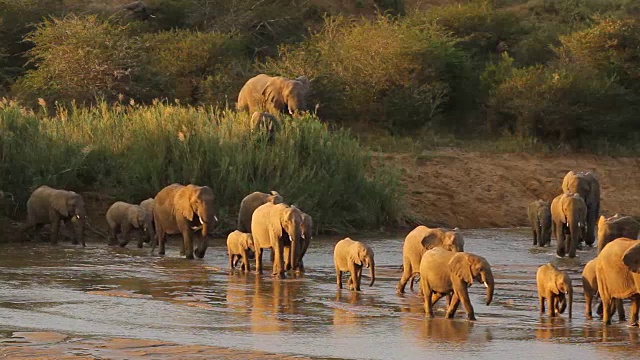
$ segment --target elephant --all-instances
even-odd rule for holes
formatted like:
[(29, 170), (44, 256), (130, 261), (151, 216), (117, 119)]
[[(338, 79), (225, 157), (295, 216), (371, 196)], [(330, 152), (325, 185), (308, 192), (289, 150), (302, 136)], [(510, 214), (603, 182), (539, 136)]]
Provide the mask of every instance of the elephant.
[(595, 242), (595, 227), (600, 211), (600, 184), (594, 173), (590, 172), (577, 172), (569, 171), (563, 179), (562, 188), (564, 193), (577, 193), (582, 197), (586, 204), (587, 210), (587, 222), (585, 244), (592, 247)]
[[(192, 260), (195, 256), (203, 259), (208, 246), (207, 233), (218, 221), (215, 211), (215, 197), (210, 187), (191, 184), (185, 185), (174, 183), (160, 190), (155, 197), (153, 209), (153, 215), (156, 231), (156, 238), (160, 248), (159, 255), (165, 255), (165, 244), (167, 235), (181, 233), (183, 237), (183, 242), (180, 255)], [(194, 251), (193, 237), (196, 231), (201, 228), (201, 238), (197, 239)], [(154, 240), (152, 250), (152, 254), (156, 244)]]
[(244, 232), (251, 232), (251, 224), (254, 211), (260, 206), (268, 202), (274, 204), (279, 204), (284, 202), (283, 198), (277, 191), (273, 191), (269, 194), (256, 191), (246, 196), (241, 202), (238, 217), (237, 230)]
[(557, 256), (564, 257), (567, 251), (569, 257), (575, 257), (577, 248), (581, 239), (585, 239), (587, 228), (586, 222), (587, 214), (587, 208), (585, 202), (579, 194), (570, 194), (566, 193), (558, 196), (551, 202), (552, 230), (555, 235), (557, 243)]
[[(298, 248), (297, 261), (297, 267), (295, 270), (300, 272), (304, 272), (304, 265), (303, 258), (306, 253), (312, 239), (313, 220), (311, 216), (301, 211), (302, 220), (301, 227), (301, 242)], [(288, 248), (285, 247), (285, 260), (287, 257)], [(292, 204), (291, 208), (296, 208), (296, 206)]]
[(237, 107), (238, 111), (247, 111), (251, 114), (257, 111), (265, 110), (275, 115), (281, 112), (288, 113), (294, 115), (301, 111), (306, 111), (306, 98), (310, 85), (309, 79), (305, 76), (301, 76), (293, 80), (278, 76), (274, 77), (264, 74), (259, 74), (248, 80), (239, 92)]
[(569, 312), (568, 317), (572, 318), (573, 289), (571, 279), (565, 272), (561, 271), (551, 263), (539, 267), (536, 274), (536, 278), (540, 308), (540, 314), (544, 313), (545, 309), (545, 298), (549, 309), (549, 317), (555, 317), (556, 313), (563, 314), (568, 303)]
[(21, 227), (21, 231), (26, 234), (28, 230), (35, 227), (37, 229), (48, 222), (51, 226), (50, 240), (52, 244), (57, 244), (61, 220), (66, 223), (70, 222), (74, 222), (75, 233), (74, 244), (82, 243), (82, 247), (86, 247), (84, 236), (84, 222), (86, 218), (85, 204), (82, 196), (75, 192), (66, 190), (56, 189), (43, 185), (34, 190), (27, 201), (27, 216), (26, 223)]
[[(149, 198), (144, 200), (139, 204), (147, 213), (151, 214), (152, 229), (155, 229), (155, 224), (153, 220), (153, 209), (155, 201), (153, 198)], [(152, 238), (151, 240), (153, 241), (156, 239)]]
[(404, 293), (407, 282), (412, 279), (413, 275), (419, 272), (421, 259), (424, 252), (435, 247), (442, 247), (448, 250), (459, 252), (464, 251), (464, 241), (462, 236), (459, 232), (446, 230), (441, 228), (431, 228), (421, 225), (415, 228), (406, 236), (403, 246), (403, 273), (401, 278), (396, 287), (397, 294)]
[(446, 318), (453, 318), (461, 301), (466, 311), (468, 320), (476, 320), (474, 310), (469, 299), (468, 288), (475, 280), (483, 284), (487, 288), (486, 297), (486, 305), (490, 304), (493, 296), (495, 283), (490, 264), (482, 257), (474, 254), (463, 252), (454, 252), (440, 247), (436, 247), (425, 252), (422, 256), (419, 269), (420, 273), (420, 286), (423, 291), (425, 301), (424, 305), (426, 316), (434, 319), (433, 305), (443, 296), (453, 293), (446, 314)]
[[(155, 236), (152, 223), (153, 213), (150, 213), (139, 205), (131, 204), (119, 201), (111, 205), (106, 214), (106, 219), (110, 229), (110, 241), (109, 245), (117, 245), (117, 233), (121, 233), (123, 240), (118, 244), (122, 247), (126, 246), (129, 241), (129, 232), (133, 228), (142, 230), (146, 235), (147, 242), (154, 241)], [(142, 249), (144, 238), (139, 236), (137, 247)]]
[(290, 247), (288, 264), (295, 270), (297, 264), (296, 251), (301, 238), (301, 228), (302, 218), (300, 210), (283, 203), (277, 204), (268, 202), (259, 206), (253, 214), (251, 224), (251, 232), (253, 236), (256, 253), (256, 268), (258, 273), (262, 273), (262, 254), (264, 249), (271, 248), (274, 253), (273, 271), (273, 275), (281, 278), (285, 278), (284, 251), (285, 245)]
[[(592, 319), (592, 303), (595, 297), (598, 293), (598, 288), (596, 272), (596, 264), (597, 258), (596, 258), (589, 261), (585, 266), (582, 273), (582, 281), (586, 307), (585, 314), (587, 319)], [(614, 311), (618, 310), (619, 321), (625, 321), (625, 312), (622, 300), (620, 299), (616, 299), (616, 305)], [(597, 313), (602, 316), (602, 303), (600, 302)]]
[(638, 312), (640, 305), (640, 240), (636, 240), (627, 238), (619, 238), (610, 242), (597, 257), (596, 266), (597, 289), (603, 305), (602, 320), (605, 325), (611, 325), (611, 320), (613, 303), (612, 299), (631, 299), (631, 311), (630, 326), (638, 326)]
[(527, 211), (529, 220), (532, 228), (533, 238), (533, 246), (538, 245), (541, 247), (551, 242), (551, 213), (549, 201), (537, 200), (529, 203)]
[(251, 117), (250, 122), (250, 130), (252, 134), (260, 132), (264, 132), (267, 136), (267, 142), (271, 143), (274, 141), (276, 133), (280, 128), (279, 120), (273, 115), (267, 112), (254, 112)]
[(369, 268), (371, 280), (369, 286), (373, 286), (375, 282), (375, 262), (373, 250), (367, 245), (359, 241), (355, 241), (348, 237), (339, 241), (334, 248), (334, 262), (336, 273), (336, 277), (338, 289), (342, 289), (342, 272), (350, 272), (350, 277), (347, 283), (349, 290), (360, 291), (362, 271), (363, 267)]
[(243, 262), (242, 266), (242, 270), (248, 272), (250, 271), (250, 264), (249, 260), (252, 252), (255, 253), (254, 241), (252, 235), (249, 233), (245, 233), (235, 230), (228, 235), (227, 240), (227, 247), (229, 258), (229, 265), (231, 270), (233, 270), (235, 266), (234, 259), (241, 257)]
[(597, 242), (598, 253), (600, 253), (605, 246), (611, 241), (617, 238), (623, 237), (636, 239), (640, 230), (640, 223), (630, 216), (622, 216), (616, 213), (614, 216), (607, 218), (601, 215), (598, 221)]

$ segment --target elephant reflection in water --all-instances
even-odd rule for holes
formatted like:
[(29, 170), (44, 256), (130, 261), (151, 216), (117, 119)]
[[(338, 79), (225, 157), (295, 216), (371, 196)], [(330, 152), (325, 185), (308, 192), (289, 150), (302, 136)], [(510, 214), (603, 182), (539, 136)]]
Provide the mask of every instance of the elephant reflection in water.
[(242, 274), (235, 274), (228, 277), (226, 298), (227, 302), (227, 308), (233, 310), (233, 313), (238, 315), (245, 319), (251, 308), (251, 299), (250, 290), (253, 281), (252, 277)]
[(194, 287), (198, 287), (206, 289), (212, 288), (209, 278), (209, 273), (203, 263), (193, 262), (186, 262), (182, 259), (178, 258), (162, 258), (155, 267), (159, 268), (162, 273), (160, 279), (156, 280), (154, 290), (153, 297), (176, 299), (181, 302), (186, 300), (190, 302), (194, 301), (205, 300), (205, 299), (193, 297), (193, 291)]
[(567, 338), (571, 337), (570, 329), (570, 325), (568, 319), (560, 317), (541, 317), (537, 327), (535, 331), (535, 335), (537, 339), (550, 339), (562, 337)]
[(283, 331), (292, 330), (293, 326), (292, 321), (281, 317), (282, 314), (295, 314), (297, 310), (294, 300), (296, 294), (300, 292), (300, 282), (296, 281), (281, 281), (277, 279), (263, 279), (256, 275), (254, 287), (255, 291), (251, 308), (251, 328), (253, 332), (264, 333), (273, 333)]
[(456, 320), (442, 318), (424, 319), (423, 314), (418, 318), (401, 316), (401, 325), (404, 332), (418, 338), (422, 344), (440, 344), (441, 342), (456, 343), (463, 343), (468, 341), (481, 342), (491, 341), (493, 339), (490, 327), (482, 327), (474, 331), (474, 321)]

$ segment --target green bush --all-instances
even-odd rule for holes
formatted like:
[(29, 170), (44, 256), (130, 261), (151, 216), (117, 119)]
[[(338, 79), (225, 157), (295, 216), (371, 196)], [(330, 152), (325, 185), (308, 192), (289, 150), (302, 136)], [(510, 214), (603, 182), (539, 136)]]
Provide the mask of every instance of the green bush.
[(241, 199), (252, 191), (278, 190), (289, 203), (294, 203), (313, 216), (318, 228), (324, 232), (369, 228), (398, 221), (402, 217), (399, 201), (401, 195), (396, 172), (379, 164), (374, 167), (373, 157), (345, 130), (330, 132), (317, 118), (310, 116), (298, 119), (285, 118), (283, 127), (272, 145), (266, 141), (267, 134), (250, 134), (247, 115), (226, 111), (220, 112), (191, 107), (179, 107), (157, 102), (152, 106), (125, 105), (108, 106), (105, 102), (89, 108), (58, 108), (55, 116), (48, 117), (44, 108), (35, 113), (24, 109), (11, 102), (4, 101), (0, 106), (0, 179), (4, 190), (14, 194), (23, 207), (30, 190), (42, 184), (80, 190), (107, 192), (123, 200), (137, 202), (154, 195), (163, 187), (174, 182), (203, 184), (212, 187), (219, 205), (219, 217), (223, 218), (222, 231), (233, 228)]
[(29, 99), (40, 97), (67, 102), (75, 100), (81, 103), (93, 101), (96, 97), (103, 97), (107, 99), (116, 99), (118, 94), (133, 95), (136, 91), (132, 80), (138, 73), (141, 62), (139, 44), (136, 39), (128, 34), (126, 26), (122, 26), (100, 19), (93, 15), (80, 17), (72, 14), (60, 19), (46, 20), (38, 25), (35, 30), (26, 36), (25, 40), (35, 44), (28, 54), (35, 67), (26, 74), (18, 83), (14, 91), (22, 97)]
[(263, 68), (264, 72), (289, 76), (304, 74), (313, 79), (311, 88), (310, 103), (320, 103), (319, 114), (323, 117), (351, 122), (361, 120), (367, 120), (390, 129), (419, 127), (433, 119), (445, 106), (447, 99), (451, 98), (451, 88), (465, 65), (465, 56), (453, 47), (457, 40), (436, 26), (416, 27), (405, 21), (396, 21), (382, 16), (372, 20), (357, 20), (340, 17), (327, 18), (323, 28), (299, 46), (282, 47), (278, 58), (268, 60)]

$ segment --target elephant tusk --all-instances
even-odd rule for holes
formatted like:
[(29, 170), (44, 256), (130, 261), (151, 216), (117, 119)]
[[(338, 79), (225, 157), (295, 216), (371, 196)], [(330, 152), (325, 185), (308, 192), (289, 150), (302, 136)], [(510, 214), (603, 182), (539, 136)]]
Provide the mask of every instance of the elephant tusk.
[(483, 282), (483, 283), (486, 289), (487, 287), (488, 289), (488, 284), (485, 282), (487, 281)]
[(78, 215), (77, 213), (76, 218), (80, 219), (81, 218), (79, 214)]
[(200, 222), (203, 226), (204, 224), (204, 223), (201, 217), (199, 217)]
[(217, 216), (214, 215), (214, 219), (217, 223), (218, 219)]

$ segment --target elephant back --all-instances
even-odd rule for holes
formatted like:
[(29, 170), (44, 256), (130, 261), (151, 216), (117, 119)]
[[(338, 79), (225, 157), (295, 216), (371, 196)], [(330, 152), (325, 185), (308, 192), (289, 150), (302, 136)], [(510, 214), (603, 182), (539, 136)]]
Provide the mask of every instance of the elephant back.
[(175, 233), (179, 232), (176, 220), (174, 199), (177, 192), (186, 186), (175, 183), (165, 187), (157, 193), (154, 199), (153, 216), (154, 221), (157, 225), (156, 226), (160, 225), (163, 230), (167, 233)]

